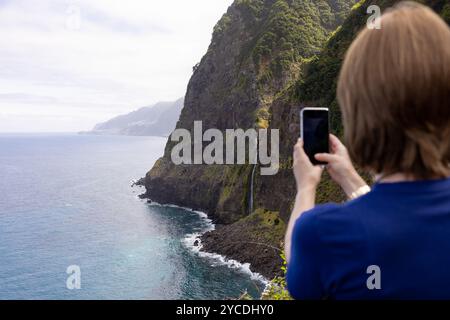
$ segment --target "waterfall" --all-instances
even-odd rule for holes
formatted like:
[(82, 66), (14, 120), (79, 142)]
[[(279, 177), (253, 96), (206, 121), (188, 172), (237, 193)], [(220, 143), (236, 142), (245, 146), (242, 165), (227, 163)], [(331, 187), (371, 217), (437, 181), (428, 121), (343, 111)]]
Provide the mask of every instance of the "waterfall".
[(253, 194), (254, 180), (254, 176), (256, 169), (257, 164), (254, 164), (252, 169), (250, 185), (249, 203), (249, 213), (250, 215), (253, 211)]
[[(256, 170), (257, 164), (257, 160), (256, 163), (253, 164), (250, 181), (249, 196), (248, 201), (249, 199), (249, 213), (250, 215), (253, 211), (253, 203), (254, 185), (254, 175)], [(255, 159), (259, 158), (258, 157), (257, 153), (258, 147), (258, 139), (256, 139), (255, 146), (256, 144), (255, 153)]]

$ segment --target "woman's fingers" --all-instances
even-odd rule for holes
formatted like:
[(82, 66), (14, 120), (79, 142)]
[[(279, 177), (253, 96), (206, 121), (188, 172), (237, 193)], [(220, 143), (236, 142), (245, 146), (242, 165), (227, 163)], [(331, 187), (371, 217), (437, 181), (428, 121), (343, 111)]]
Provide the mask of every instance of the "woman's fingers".
[(334, 154), (326, 153), (317, 153), (319, 154), (315, 154), (315, 159), (322, 162), (331, 163), (335, 162), (338, 158), (338, 156)]
[(294, 147), (294, 158), (298, 160), (303, 161), (307, 160), (308, 158), (303, 148), (303, 140), (299, 138), (295, 146)]
[(345, 147), (341, 141), (335, 135), (331, 134), (330, 133), (329, 138), (330, 144), (332, 152), (335, 153), (339, 151), (340, 150), (344, 150), (345, 148)]
[(294, 147), (293, 156), (294, 159), (293, 164), (293, 171), (297, 185), (298, 190), (304, 189), (306, 188), (312, 190), (311, 188), (316, 188), (320, 180), (322, 169), (320, 166), (313, 166), (309, 158), (305, 152), (303, 148), (303, 140), (299, 139)]

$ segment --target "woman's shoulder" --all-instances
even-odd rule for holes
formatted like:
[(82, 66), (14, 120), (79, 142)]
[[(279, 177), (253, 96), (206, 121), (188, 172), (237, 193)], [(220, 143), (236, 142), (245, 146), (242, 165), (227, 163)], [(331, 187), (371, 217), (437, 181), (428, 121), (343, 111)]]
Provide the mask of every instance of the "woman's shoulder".
[(300, 216), (299, 221), (300, 219), (306, 223), (312, 223), (316, 224), (321, 222), (324, 219), (331, 215), (332, 216), (341, 215), (346, 209), (346, 203), (339, 204), (337, 203), (331, 202), (329, 203), (318, 204), (311, 209), (305, 212)]
[(371, 192), (358, 198), (341, 203), (330, 202), (316, 205), (315, 207), (307, 211), (303, 215), (305, 216), (305, 220), (317, 220), (318, 222), (325, 221), (329, 219), (333, 219), (352, 220), (357, 218), (364, 210), (374, 202)]

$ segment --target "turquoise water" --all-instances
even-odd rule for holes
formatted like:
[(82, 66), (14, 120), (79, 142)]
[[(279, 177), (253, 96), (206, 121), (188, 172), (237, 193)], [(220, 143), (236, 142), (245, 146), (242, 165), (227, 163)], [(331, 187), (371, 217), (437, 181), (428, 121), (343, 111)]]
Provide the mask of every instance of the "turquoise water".
[[(131, 188), (131, 179), (141, 178), (163, 152), (166, 139), (154, 137), (94, 136), (69, 134), (0, 135), (0, 299), (214, 299), (236, 297), (245, 290), (258, 297), (264, 285), (240, 268), (230, 268), (213, 259), (199, 255), (185, 243), (192, 233), (200, 233), (210, 226), (209, 221), (194, 212), (179, 208), (150, 205), (136, 196), (144, 190), (137, 187)], [(80, 266), (81, 289), (70, 290), (66, 288), (67, 267), (72, 265)]]

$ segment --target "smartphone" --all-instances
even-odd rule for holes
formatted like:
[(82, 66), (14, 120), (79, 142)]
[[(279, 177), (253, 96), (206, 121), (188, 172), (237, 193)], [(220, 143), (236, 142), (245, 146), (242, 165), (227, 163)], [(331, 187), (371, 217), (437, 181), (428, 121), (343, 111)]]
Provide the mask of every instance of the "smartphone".
[(313, 165), (326, 164), (315, 159), (314, 155), (318, 153), (329, 153), (329, 112), (328, 108), (307, 108), (302, 109), (300, 112), (300, 136), (303, 140), (305, 153), (307, 154)]

